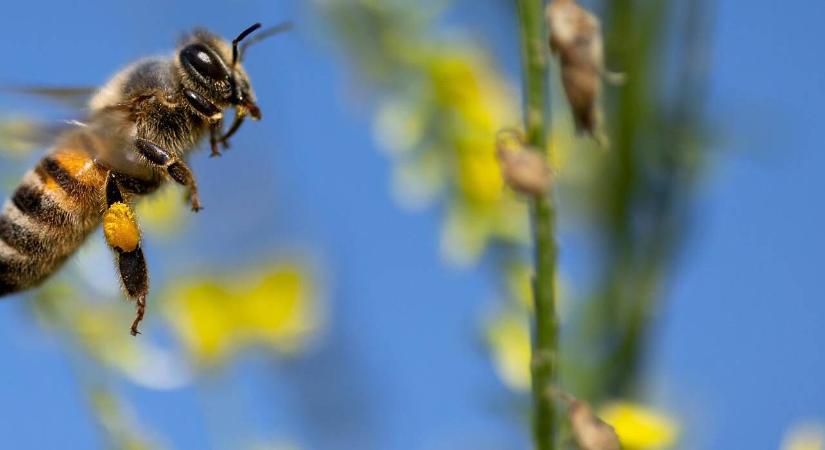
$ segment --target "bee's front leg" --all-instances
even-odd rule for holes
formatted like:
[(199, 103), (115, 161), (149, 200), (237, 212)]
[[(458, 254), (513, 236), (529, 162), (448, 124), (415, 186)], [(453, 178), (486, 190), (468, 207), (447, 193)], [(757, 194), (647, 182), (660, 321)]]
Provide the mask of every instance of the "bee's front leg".
[(232, 123), (225, 134), (223, 132), (223, 120), (214, 121), (210, 126), (210, 135), (211, 157), (220, 156), (221, 152), (218, 145), (221, 145), (225, 151), (230, 147), (229, 140), (238, 130), (245, 120), (246, 114), (243, 110), (237, 110)]
[(239, 130), (245, 119), (246, 115), (245, 110), (241, 109), (236, 109), (235, 116), (231, 125), (227, 132), (223, 135), (219, 137), (218, 141), (222, 143), (225, 149), (229, 147), (229, 139)]
[(211, 150), (210, 157), (214, 157), (221, 156), (221, 152), (219, 148), (219, 144), (223, 144), (225, 149), (229, 147), (226, 142), (222, 140), (222, 135), (223, 121), (219, 120), (214, 122), (210, 126), (210, 146)]
[(107, 207), (103, 217), (103, 229), (107, 244), (115, 252), (117, 260), (117, 268), (124, 288), (128, 296), (136, 301), (136, 315), (131, 327), (132, 336), (139, 334), (138, 327), (144, 316), (149, 287), (148, 274), (145, 258), (140, 245), (141, 237), (133, 212), (124, 199), (115, 173), (110, 172), (106, 184), (106, 203)]
[(185, 162), (179, 159), (171, 153), (148, 140), (141, 138), (136, 138), (134, 143), (135, 147), (143, 157), (152, 164), (160, 168), (163, 168), (174, 181), (186, 187), (189, 191), (189, 198), (191, 205), (193, 211), (198, 212), (202, 207), (199, 197), (196, 181), (190, 169)]

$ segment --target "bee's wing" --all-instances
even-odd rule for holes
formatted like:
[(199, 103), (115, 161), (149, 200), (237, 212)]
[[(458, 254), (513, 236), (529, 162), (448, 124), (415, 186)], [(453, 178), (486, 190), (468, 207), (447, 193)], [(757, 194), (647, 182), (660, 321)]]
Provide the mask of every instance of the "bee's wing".
[(68, 130), (86, 125), (78, 121), (49, 121), (26, 118), (16, 117), (14, 118), (0, 118), (0, 151), (5, 151), (13, 153), (25, 153), (36, 149), (48, 147), (54, 144), (58, 137)]
[[(0, 117), (0, 149), (19, 153), (52, 145), (58, 136), (67, 130), (83, 124), (74, 120), (54, 120), (36, 119), (16, 115), (14, 116)], [(86, 109), (88, 102), (97, 89), (93, 87), (65, 87), (26, 85), (20, 86), (7, 86), (0, 86), (0, 91), (13, 95), (19, 95), (30, 96), (45, 99), (65, 106), (77, 112), (76, 116), (84, 118), (87, 114)]]
[(97, 90), (95, 87), (67, 87), (45, 86), (2, 86), (0, 90), (15, 94), (29, 95), (42, 98), (56, 102), (77, 110), (81, 110), (85, 109), (89, 101)]

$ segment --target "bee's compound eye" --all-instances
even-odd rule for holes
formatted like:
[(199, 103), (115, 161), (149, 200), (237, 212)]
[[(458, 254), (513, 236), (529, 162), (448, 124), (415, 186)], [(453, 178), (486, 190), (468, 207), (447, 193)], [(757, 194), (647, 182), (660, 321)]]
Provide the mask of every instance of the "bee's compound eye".
[(222, 62), (218, 60), (216, 55), (201, 44), (193, 44), (184, 48), (180, 54), (180, 60), (183, 65), (190, 70), (195, 71), (203, 77), (209, 80), (219, 81), (227, 79), (229, 76)]

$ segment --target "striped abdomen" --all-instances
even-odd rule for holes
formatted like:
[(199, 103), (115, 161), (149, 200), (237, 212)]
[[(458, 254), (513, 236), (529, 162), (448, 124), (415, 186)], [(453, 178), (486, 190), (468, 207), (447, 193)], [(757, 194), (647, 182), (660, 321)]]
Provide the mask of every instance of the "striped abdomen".
[(64, 261), (77, 249), (100, 222), (101, 213), (105, 205), (105, 184), (107, 172), (91, 159), (87, 147), (88, 136), (77, 135), (63, 139), (36, 168), (28, 173), (0, 213), (0, 295), (20, 291), (38, 284), (59, 268)]

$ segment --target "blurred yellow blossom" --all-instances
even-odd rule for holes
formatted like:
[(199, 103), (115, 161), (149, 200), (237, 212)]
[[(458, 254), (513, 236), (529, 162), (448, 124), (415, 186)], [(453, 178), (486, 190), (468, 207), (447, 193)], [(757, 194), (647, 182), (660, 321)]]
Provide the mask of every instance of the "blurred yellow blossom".
[(135, 206), (136, 216), (140, 218), (140, 224), (147, 230), (156, 234), (153, 239), (162, 238), (170, 238), (181, 229), (190, 213), (184, 199), (184, 191), (177, 185), (169, 183), (153, 194), (140, 199)]
[(375, 120), (376, 136), (382, 147), (389, 149), (397, 160), (395, 171), (396, 190), (405, 204), (420, 205), (423, 200), (433, 201), (440, 192), (448, 197), (448, 212), (442, 236), (443, 252), (452, 263), (474, 264), (492, 240), (525, 243), (528, 229), (526, 204), (505, 189), (495, 150), (495, 135), (499, 129), (512, 126), (518, 122), (518, 103), (514, 90), (484, 54), (474, 46), (453, 44), (435, 46), (423, 43), (405, 57), (406, 67), (418, 80), (411, 92), (403, 92), (387, 101), (380, 108)]
[(487, 339), (493, 353), (493, 360), (497, 374), (509, 388), (518, 391), (526, 391), (530, 389), (531, 381), (530, 367), (531, 357), (531, 337), (526, 316), (512, 313), (507, 313), (496, 316), (487, 331)]
[[(452, 252), (458, 254), (463, 250), (470, 261), (476, 260), (492, 238), (522, 241), (527, 234), (527, 223), (518, 219), (526, 215), (526, 206), (506, 191), (495, 151), (495, 136), (499, 129), (514, 125), (518, 119), (518, 105), (514, 91), (503, 79), (492, 64), (474, 48), (446, 49), (430, 53), (424, 65), (431, 87), (435, 113), (442, 125), (435, 133), (448, 166), (454, 168), (446, 176), (455, 181), (454, 200), (446, 234), (451, 237), (446, 244), (464, 246)], [(448, 228), (459, 224), (470, 233), (470, 239), (455, 239), (458, 230)], [(471, 221), (475, 226), (465, 227)]]
[[(518, 260), (507, 263), (505, 267), (505, 279), (508, 293), (514, 301), (513, 304), (517, 306), (525, 312), (532, 314), (534, 308), (532, 290), (532, 283), (534, 268), (525, 260)], [(559, 320), (563, 322), (571, 315), (573, 306), (567, 301), (570, 289), (570, 285), (567, 279), (561, 271), (557, 271), (555, 284), (557, 293), (556, 298), (556, 308)]]
[(320, 328), (321, 316), (312, 281), (303, 268), (294, 265), (282, 264), (247, 274), (242, 271), (238, 275), (221, 280), (199, 278), (176, 283), (163, 295), (166, 315), (188, 351), (197, 362), (207, 364), (223, 362), (234, 352), (246, 346), (259, 345), (280, 353), (291, 354), (301, 350), (308, 343), (308, 339)]
[(124, 450), (138, 450), (161, 449), (167, 447), (160, 443), (158, 439), (146, 431), (138, 422), (132, 410), (113, 392), (101, 386), (91, 390), (90, 395), (91, 405), (100, 424), (108, 439), (108, 444), (113, 448)]
[(624, 449), (629, 450), (652, 450), (669, 448), (675, 444), (679, 431), (676, 422), (662, 413), (637, 404), (623, 401), (617, 401), (606, 404), (602, 407), (599, 415), (604, 421), (613, 426), (618, 435)]
[(147, 339), (135, 339), (129, 333), (129, 324), (133, 317), (133, 309), (128, 307), (121, 299), (85, 293), (78, 286), (60, 281), (56, 281), (47, 284), (36, 293), (35, 310), (39, 317), (46, 325), (68, 333), (90, 356), (105, 366), (118, 372), (133, 382), (153, 389), (168, 389), (180, 387), (188, 382), (190, 377), (189, 371), (179, 361), (174, 351), (157, 346)]
[(414, 149), (424, 136), (426, 123), (422, 114), (415, 110), (415, 105), (405, 101), (396, 99), (391, 99), (382, 104), (376, 113), (374, 130), (375, 138), (382, 149), (389, 151), (393, 154), (402, 154)]
[[(531, 332), (529, 324), (533, 309), (531, 290), (532, 268), (526, 262), (519, 260), (507, 264), (505, 271), (507, 290), (513, 299), (508, 308), (493, 315), (486, 327), (486, 341), (492, 353), (494, 366), (497, 374), (508, 387), (516, 391), (526, 391), (530, 389), (531, 381)], [(564, 296), (563, 283), (557, 279), (558, 299), (562, 300)], [(566, 308), (564, 301), (559, 301), (560, 319), (564, 321)]]
[(508, 290), (516, 303), (527, 311), (533, 312), (532, 284), (533, 268), (527, 262), (522, 260), (512, 264), (508, 264), (506, 268), (506, 279)]
[(500, 201), (503, 194), (503, 183), (498, 162), (493, 153), (485, 151), (487, 146), (484, 142), (468, 142), (466, 151), (458, 155), (459, 185), (462, 191), (466, 196), (466, 200), (472, 204), (486, 205)]
[(814, 423), (803, 423), (794, 426), (788, 431), (783, 439), (781, 450), (825, 450), (825, 425)]

